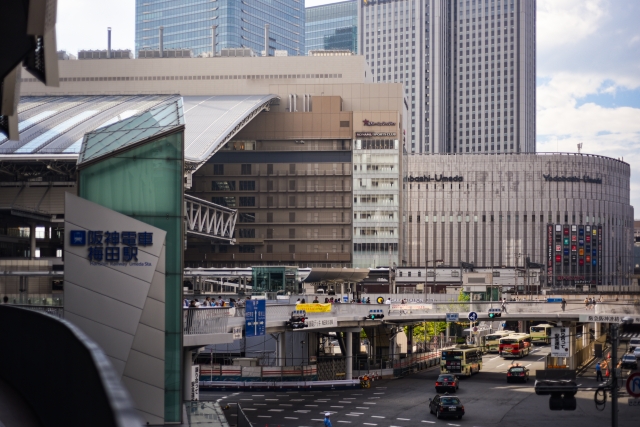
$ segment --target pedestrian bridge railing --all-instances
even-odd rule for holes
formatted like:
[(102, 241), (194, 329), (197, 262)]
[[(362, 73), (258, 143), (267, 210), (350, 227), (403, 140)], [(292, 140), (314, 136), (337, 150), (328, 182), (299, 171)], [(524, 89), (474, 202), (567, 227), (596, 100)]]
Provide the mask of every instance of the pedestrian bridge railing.
[(192, 335), (209, 334), (226, 333), (228, 328), (228, 319), (234, 315), (235, 309), (230, 307), (214, 307), (210, 308), (183, 308), (183, 331), (184, 335)]

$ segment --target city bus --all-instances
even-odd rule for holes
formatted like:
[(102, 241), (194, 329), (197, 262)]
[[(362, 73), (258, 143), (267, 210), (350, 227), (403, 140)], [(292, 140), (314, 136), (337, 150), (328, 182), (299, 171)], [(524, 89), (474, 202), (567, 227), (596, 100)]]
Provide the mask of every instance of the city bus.
[(516, 357), (522, 358), (530, 353), (531, 343), (531, 338), (529, 334), (523, 333), (516, 333), (500, 339), (499, 349), (499, 353), (503, 358)]
[(465, 376), (470, 377), (472, 374), (480, 371), (482, 367), (482, 353), (479, 347), (467, 345), (459, 345), (452, 349), (444, 350), (441, 353), (441, 359), (440, 366), (442, 375), (448, 373), (460, 376)]
[(545, 344), (549, 344), (550, 342), (551, 328), (554, 326), (550, 324), (540, 324), (535, 326), (531, 326), (530, 329), (531, 343), (539, 342), (543, 342)]
[(497, 331), (493, 333), (486, 336), (485, 339), (485, 346), (488, 352), (495, 353), (499, 352), (499, 342), (500, 338), (502, 338), (515, 332), (516, 331), (505, 330), (501, 331)]

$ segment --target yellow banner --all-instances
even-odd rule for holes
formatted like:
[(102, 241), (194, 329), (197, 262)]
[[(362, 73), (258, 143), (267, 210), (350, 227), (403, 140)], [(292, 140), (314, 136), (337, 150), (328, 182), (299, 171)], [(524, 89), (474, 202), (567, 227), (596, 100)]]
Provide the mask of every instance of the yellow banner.
[(331, 312), (332, 304), (328, 303), (307, 303), (303, 304), (296, 304), (296, 310), (304, 310), (308, 313)]

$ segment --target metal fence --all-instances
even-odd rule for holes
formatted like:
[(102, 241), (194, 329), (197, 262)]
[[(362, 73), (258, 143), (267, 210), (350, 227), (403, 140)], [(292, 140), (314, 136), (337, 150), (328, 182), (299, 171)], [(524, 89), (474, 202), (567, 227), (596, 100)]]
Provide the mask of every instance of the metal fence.
[(40, 305), (11, 305), (25, 309), (42, 312), (51, 315), (60, 319), (64, 319), (64, 311), (63, 307), (58, 306)]
[(183, 331), (184, 335), (208, 334), (223, 333), (227, 333), (228, 320), (232, 314), (231, 308), (219, 308), (183, 308)]

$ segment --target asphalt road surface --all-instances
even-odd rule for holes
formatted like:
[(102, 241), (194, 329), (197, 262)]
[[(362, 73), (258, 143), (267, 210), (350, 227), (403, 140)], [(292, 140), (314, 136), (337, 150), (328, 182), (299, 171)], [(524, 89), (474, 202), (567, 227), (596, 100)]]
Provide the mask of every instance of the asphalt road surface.
[[(435, 368), (399, 379), (375, 381), (370, 389), (319, 391), (263, 392), (216, 392), (200, 391), (201, 400), (219, 400), (220, 404), (240, 403), (254, 426), (283, 427), (322, 426), (323, 414), (330, 411), (333, 426), (356, 427), (470, 426), (479, 427), (499, 426), (564, 427), (598, 427), (611, 425), (611, 406), (608, 400), (604, 411), (598, 411), (594, 405), (595, 376), (590, 368), (584, 377), (577, 378), (580, 387), (593, 389), (580, 391), (576, 396), (578, 400), (576, 411), (550, 411), (548, 405), (549, 396), (536, 396), (533, 387), (536, 369), (543, 369), (544, 358), (549, 351), (549, 346), (537, 346), (531, 354), (517, 361), (531, 369), (531, 379), (528, 383), (516, 384), (506, 382), (506, 372), (512, 360), (504, 360), (496, 354), (484, 355), (482, 372), (468, 379), (461, 379), (458, 395), (465, 407), (465, 416), (461, 419), (438, 419), (429, 413), (428, 399), (435, 395), (434, 383), (439, 371)], [(640, 407), (628, 407), (626, 394), (620, 398), (619, 427), (638, 427), (640, 423)], [(235, 409), (226, 413), (231, 425), (235, 424)]]

